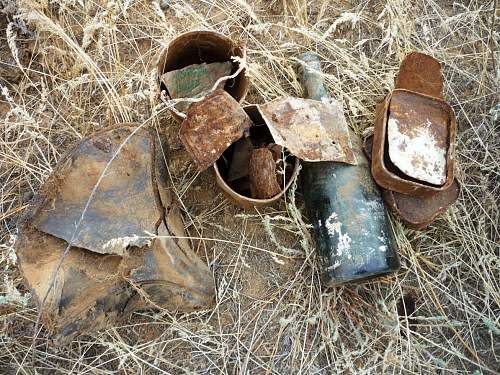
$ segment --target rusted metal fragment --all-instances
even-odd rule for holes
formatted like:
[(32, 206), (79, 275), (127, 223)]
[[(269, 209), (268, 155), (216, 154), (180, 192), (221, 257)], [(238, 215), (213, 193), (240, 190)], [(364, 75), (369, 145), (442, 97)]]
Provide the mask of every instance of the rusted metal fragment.
[(446, 159), (448, 145), (448, 131), (449, 115), (439, 104), (428, 100), (424, 97), (413, 94), (403, 90), (394, 94), (390, 102), (387, 129), (389, 157), (393, 164), (403, 173), (412, 178), (434, 185), (444, 185), (447, 176)]
[[(75, 335), (97, 329), (104, 328), (111, 322), (115, 322), (121, 319), (123, 310), (128, 304), (135, 292), (123, 277), (124, 266), (122, 257), (114, 255), (102, 255), (79, 248), (73, 247), (66, 256), (59, 271), (56, 275), (54, 283), (43, 306), (41, 304), (51, 284), (51, 281), (67, 245), (65, 241), (37, 230), (28, 221), (21, 229), (16, 246), (16, 251), (22, 273), (36, 300), (39, 308), (42, 308), (42, 320), (49, 331), (55, 334), (55, 340), (60, 344), (68, 343)], [(138, 253), (131, 253), (128, 261), (132, 263), (139, 260)]]
[[(120, 152), (134, 163), (135, 168), (148, 171), (147, 182), (130, 181), (135, 189), (146, 184), (153, 184), (151, 200), (143, 204), (152, 207), (158, 222), (153, 225), (151, 233), (156, 234), (156, 225), (161, 238), (146, 238), (144, 244), (149, 246), (136, 247), (126, 239), (120, 239), (120, 216), (113, 217), (118, 223), (116, 227), (96, 227), (94, 223), (82, 225), (82, 229), (95, 231), (87, 234), (99, 236), (99, 231), (105, 231), (118, 242), (122, 240), (129, 243), (120, 256), (115, 254), (104, 254), (73, 246), (63, 258), (68, 241), (37, 229), (35, 223), (39, 222), (40, 214), (47, 206), (47, 201), (54, 202), (54, 197), (69, 194), (63, 187), (68, 176), (80, 176), (80, 184), (84, 189), (101, 169), (99, 162), (108, 158), (88, 148), (83, 149), (92, 151), (86, 161), (69, 163), (81, 152), (83, 146), (90, 140), (105, 152), (112, 152), (118, 139), (123, 140), (136, 125), (121, 125), (113, 129), (100, 132), (95, 136), (84, 139), (63, 158), (43, 188), (37, 200), (37, 206), (27, 210), (30, 214), (23, 220), (16, 245), (16, 251), (23, 276), (42, 312), (43, 322), (59, 344), (65, 344), (77, 335), (102, 328), (126, 318), (134, 311), (148, 307), (159, 307), (174, 311), (190, 311), (211, 306), (214, 300), (214, 283), (208, 268), (193, 252), (185, 233), (181, 215), (171, 195), (167, 181), (163, 155), (152, 134), (146, 131), (138, 132), (139, 144), (153, 145), (152, 149), (124, 148)], [(103, 180), (106, 186), (114, 186), (114, 190), (98, 195), (102, 206), (109, 207), (116, 205), (114, 195), (123, 196), (122, 188), (127, 192), (128, 186)], [(138, 213), (135, 201), (138, 196), (131, 195), (121, 202), (123, 207), (118, 207), (120, 215), (127, 213), (131, 218)], [(79, 195), (80, 202), (73, 200), (83, 206), (87, 199), (87, 195)], [(129, 169), (121, 169), (120, 173), (133, 175)], [(110, 168), (111, 176), (122, 178)], [(88, 172), (91, 161), (96, 168)], [(62, 260), (59, 272), (54, 273)], [(50, 287), (47, 299), (42, 303)], [(103, 156), (96, 161), (95, 155)], [(134, 144), (134, 135), (130, 140)]]
[(181, 247), (177, 241), (171, 237), (175, 235), (161, 225), (159, 232), (165, 238), (155, 239), (152, 248), (131, 248), (126, 257), (97, 254), (80, 248), (72, 247), (64, 260), (53, 285), (43, 306), (41, 304), (50, 285), (54, 273), (67, 245), (65, 241), (39, 231), (27, 223), (22, 229), (16, 247), (19, 263), (24, 277), (42, 311), (43, 322), (58, 344), (65, 344), (78, 335), (104, 328), (127, 318), (134, 311), (148, 307), (160, 307), (172, 311), (190, 311), (209, 308), (214, 302), (214, 284), (211, 274), (206, 266), (189, 247)]
[(249, 175), (252, 198), (263, 199), (271, 198), (279, 193), (281, 189), (277, 181), (276, 164), (271, 151), (266, 148), (254, 149), (249, 162)]
[[(60, 162), (51, 177), (44, 186), (40, 195), (40, 203), (33, 218), (34, 227), (69, 242), (74, 246), (84, 248), (97, 253), (122, 255), (127, 246), (140, 246), (148, 245), (150, 241), (145, 234), (154, 232), (162, 214), (161, 210), (153, 203), (156, 199), (156, 188), (153, 183), (153, 167), (154, 143), (147, 130), (140, 130), (127, 141), (114, 160), (110, 162), (119, 147), (132, 132), (134, 126), (124, 126), (110, 130), (103, 131), (84, 139), (69, 152)], [(110, 164), (92, 197), (91, 194), (109, 162)], [(75, 230), (85, 208), (86, 210), (78, 230)]]
[[(161, 76), (161, 81), (167, 88), (171, 98), (197, 98), (206, 95), (215, 84), (219, 78), (229, 75), (232, 69), (232, 63), (229, 61), (220, 63), (218, 62), (209, 64), (203, 63), (190, 65), (180, 69), (167, 72)], [(176, 104), (176, 108), (181, 111), (185, 111), (189, 107), (191, 103), (181, 103)], [(219, 86), (224, 86), (224, 81)]]
[[(210, 308), (214, 304), (215, 288), (212, 276), (208, 268), (192, 250), (189, 246), (184, 246), (176, 239), (173, 231), (168, 230), (163, 223), (158, 230), (158, 235), (149, 251), (144, 252), (143, 262), (141, 266), (132, 270), (130, 274), (131, 279), (144, 290), (152, 303), (161, 307), (166, 307), (172, 311), (191, 311)], [(183, 228), (178, 228), (177, 234), (182, 233), (185, 238)]]
[(269, 128), (276, 143), (286, 148), (295, 156), (306, 161), (336, 161), (356, 165), (356, 159), (353, 152), (347, 124), (344, 117), (342, 106), (337, 102), (333, 100), (327, 103), (309, 99), (291, 98), (281, 98), (258, 106), (260, 112)]
[(242, 137), (244, 132), (251, 126), (251, 121), (247, 114), (231, 96), (224, 91), (219, 89), (207, 96), (199, 102), (193, 103), (189, 109), (186, 118), (182, 124), (180, 135), (181, 140), (195, 162), (199, 170), (203, 171), (213, 164), (231, 144)]
[(460, 185), (455, 178), (450, 187), (431, 196), (427, 197), (417, 197), (406, 195), (388, 190), (384, 190), (384, 198), (386, 202), (408, 227), (417, 230), (421, 230), (425, 228), (437, 218), (441, 214), (445, 212), (458, 198), (460, 191)]
[(440, 62), (428, 55), (416, 52), (414, 52), (407, 55), (401, 63), (399, 71), (395, 79), (395, 89), (403, 89), (442, 99), (443, 95), (443, 77)]
[(253, 147), (252, 143), (248, 137), (243, 137), (234, 144), (234, 150), (232, 159), (229, 168), (227, 180), (229, 182), (235, 181), (248, 175), (248, 171), (250, 159), (253, 151)]
[[(460, 191), (460, 185), (456, 178), (447, 190), (439, 191), (432, 195), (424, 197), (412, 196), (385, 189), (383, 189), (383, 196), (386, 203), (400, 218), (408, 227), (417, 230), (421, 230), (426, 228), (431, 223), (441, 214), (447, 210), (458, 198)], [(369, 159), (371, 159), (373, 140), (373, 136), (370, 136), (365, 139), (363, 147), (365, 152)]]

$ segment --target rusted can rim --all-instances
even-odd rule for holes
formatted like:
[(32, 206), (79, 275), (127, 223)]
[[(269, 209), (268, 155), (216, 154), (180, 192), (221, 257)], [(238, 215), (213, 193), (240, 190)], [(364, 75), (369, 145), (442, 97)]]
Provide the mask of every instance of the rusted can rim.
[[(451, 106), (445, 101), (436, 97), (405, 89), (395, 89), (387, 95), (383, 102), (377, 110), (373, 146), (374, 146), (372, 168), (372, 174), (378, 185), (390, 190), (406, 194), (418, 196), (428, 196), (447, 189), (453, 183), (454, 177), (454, 160), (456, 129), (456, 120), (454, 112)], [(440, 104), (447, 113), (449, 117), (448, 130), (448, 147), (446, 155), (447, 165), (447, 175), (446, 182), (442, 185), (436, 186), (406, 179), (388, 170), (384, 160), (384, 156), (386, 143), (387, 125), (387, 116), (390, 103), (393, 95), (398, 92), (404, 92), (412, 94)]]
[[(180, 34), (169, 42), (167, 46), (160, 50), (156, 57), (157, 65), (157, 82), (160, 96), (162, 91), (166, 91), (167, 97), (170, 98), (167, 88), (162, 89), (161, 77), (165, 70), (168, 61), (168, 51), (176, 47), (180, 50), (190, 43), (196, 43), (196, 39), (204, 38), (216, 40), (227, 47), (227, 52), (226, 61), (231, 61), (230, 56), (237, 56), (246, 61), (246, 45), (235, 42), (230, 38), (218, 32), (206, 30), (195, 30)], [(245, 67), (234, 80), (237, 81), (236, 88), (228, 91), (240, 104), (245, 98), (249, 88), (249, 79), (246, 75)], [(239, 62), (233, 62), (234, 65), (231, 74), (235, 73), (239, 67)], [(191, 62), (186, 64), (180, 64), (172, 71), (192, 64)]]
[(220, 173), (216, 162), (213, 166), (216, 176), (217, 180), (221, 186), (233, 199), (237, 199), (239, 204), (247, 207), (250, 206), (262, 206), (269, 205), (273, 203), (283, 196), (290, 187), (296, 178), (299, 172), (299, 168), (300, 160), (297, 158), (295, 158), (295, 162), (293, 168), (293, 172), (285, 186), (278, 194), (270, 198), (264, 199), (258, 199), (245, 196), (238, 193), (230, 187), (222, 177)]

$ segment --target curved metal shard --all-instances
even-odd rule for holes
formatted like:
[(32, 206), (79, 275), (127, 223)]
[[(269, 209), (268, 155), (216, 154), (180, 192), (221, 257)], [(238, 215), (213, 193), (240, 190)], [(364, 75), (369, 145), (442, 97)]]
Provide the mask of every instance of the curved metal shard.
[[(150, 132), (140, 130), (132, 137), (112, 164), (94, 198), (99, 201), (90, 206), (91, 215), (82, 222), (83, 237), (78, 237), (79, 243), (84, 243), (91, 249), (73, 246), (65, 254), (72, 224), (64, 221), (64, 211), (72, 221), (79, 214), (78, 209), (84, 207), (88, 199), (86, 194), (109, 160), (109, 153), (132, 132), (134, 126), (122, 126), (101, 132), (83, 140), (63, 159), (40, 193), (39, 204), (21, 225), (16, 250), (22, 273), (42, 311), (43, 322), (59, 344), (66, 343), (77, 335), (102, 328), (126, 318), (134, 311), (148, 307), (157, 307), (175, 311), (189, 311), (208, 308), (214, 303), (215, 287), (210, 270), (193, 251), (187, 239), (181, 215), (173, 199), (167, 183), (164, 160), (159, 151), (159, 146)], [(120, 250), (121, 255), (100, 253), (104, 241), (112, 243), (112, 248)], [(133, 236), (145, 227), (153, 235)], [(109, 216), (104, 218), (105, 208), (109, 209)], [(156, 239), (157, 227), (161, 237)]]
[(152, 171), (153, 165), (154, 145), (148, 131), (140, 130), (129, 139), (116, 157), (111, 163), (96, 190), (85, 213), (78, 230), (76, 226), (97, 182), (120, 145), (132, 131), (133, 127), (123, 127), (109, 131), (100, 132), (91, 137), (85, 138), (61, 160), (50, 179), (45, 183), (41, 196), (41, 202), (33, 216), (33, 223), (36, 228), (71, 243), (73, 246), (87, 249), (97, 253), (122, 255), (128, 246), (142, 247), (151, 243), (146, 233), (154, 233), (162, 213), (155, 203), (156, 197)]

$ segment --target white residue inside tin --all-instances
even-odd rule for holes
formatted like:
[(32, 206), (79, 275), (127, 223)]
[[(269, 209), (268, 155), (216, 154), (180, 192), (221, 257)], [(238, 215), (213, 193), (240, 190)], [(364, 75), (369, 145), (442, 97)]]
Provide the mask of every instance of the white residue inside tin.
[(388, 123), (388, 132), (389, 154), (391, 160), (403, 173), (416, 179), (440, 186), (446, 182), (446, 154), (447, 150), (439, 146), (431, 130), (432, 123), (427, 119), (425, 124), (412, 130), (411, 137), (400, 129), (398, 120), (393, 118), (389, 118)]

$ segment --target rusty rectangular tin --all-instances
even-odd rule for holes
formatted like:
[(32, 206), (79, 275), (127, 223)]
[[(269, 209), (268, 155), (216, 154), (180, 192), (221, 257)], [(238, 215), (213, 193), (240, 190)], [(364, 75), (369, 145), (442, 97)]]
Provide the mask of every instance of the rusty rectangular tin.
[[(416, 196), (429, 196), (449, 188), (453, 182), (454, 155), (456, 128), (456, 122), (454, 112), (450, 105), (441, 99), (404, 89), (394, 89), (377, 108), (375, 123), (373, 150), (372, 174), (377, 183), (384, 188), (404, 194)], [(443, 184), (439, 185), (429, 184), (406, 175), (394, 165), (389, 156), (388, 148), (388, 123), (391, 107), (391, 101), (396, 99), (399, 101), (403, 100), (409, 108), (417, 116), (431, 110), (436, 113), (441, 113), (440, 117), (445, 120), (446, 124), (427, 123), (433, 132), (446, 130), (447, 134), (446, 139), (446, 178)], [(431, 128), (437, 125), (440, 129)], [(422, 122), (427, 120), (422, 118)]]

